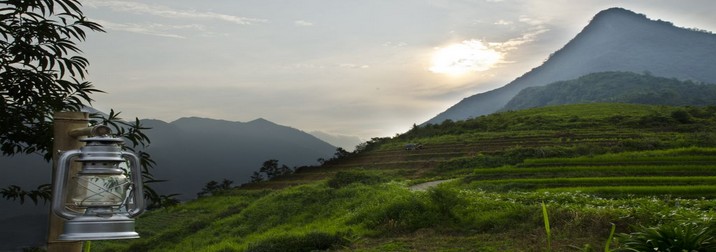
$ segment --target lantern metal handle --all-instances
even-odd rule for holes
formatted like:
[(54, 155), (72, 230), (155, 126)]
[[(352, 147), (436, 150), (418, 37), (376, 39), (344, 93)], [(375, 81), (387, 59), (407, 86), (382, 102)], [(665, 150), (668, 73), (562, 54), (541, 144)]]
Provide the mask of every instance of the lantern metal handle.
[[(67, 196), (67, 193), (62, 192), (67, 184), (69, 174), (68, 170), (70, 166), (70, 162), (73, 158), (82, 154), (81, 150), (71, 150), (62, 153), (58, 159), (55, 175), (58, 179), (53, 188), (53, 204), (52, 208), (54, 213), (65, 219), (72, 219), (81, 216), (82, 214), (66, 210), (66, 198), (62, 196)], [(132, 191), (134, 206), (127, 209), (128, 217), (133, 218), (143, 213), (146, 207), (146, 204), (144, 199), (141, 169), (139, 168), (140, 162), (139, 158), (135, 154), (128, 152), (121, 152), (121, 156), (130, 162), (129, 170), (131, 171)]]
[[(129, 152), (121, 152), (121, 156), (129, 160), (130, 164), (130, 168), (132, 184), (132, 191), (134, 204), (133, 208), (127, 210), (128, 212), (128, 216), (131, 218), (135, 217), (143, 213), (146, 207), (143, 190), (142, 173), (140, 167), (140, 161), (138, 157), (133, 153)], [(136, 169), (132, 169), (133, 166)]]
[(56, 181), (55, 185), (53, 188), (53, 197), (52, 201), (53, 205), (52, 208), (54, 213), (59, 216), (65, 219), (72, 219), (82, 215), (78, 213), (73, 213), (67, 210), (65, 205), (66, 203), (66, 198), (62, 197), (63, 195), (67, 196), (67, 193), (63, 193), (63, 189), (66, 186), (69, 174), (68, 170), (70, 166), (70, 162), (72, 158), (81, 154), (81, 150), (68, 150), (70, 151), (63, 152), (58, 159), (57, 165), (55, 173)]

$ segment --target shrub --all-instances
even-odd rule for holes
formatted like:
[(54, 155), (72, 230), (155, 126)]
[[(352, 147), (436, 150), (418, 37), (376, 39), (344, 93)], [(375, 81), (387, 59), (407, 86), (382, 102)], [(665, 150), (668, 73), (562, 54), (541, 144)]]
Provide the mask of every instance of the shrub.
[(667, 224), (656, 227), (644, 228), (636, 232), (629, 234), (622, 234), (619, 240), (622, 245), (617, 251), (716, 251), (716, 228), (708, 223), (684, 222), (686, 223), (679, 223)]
[(451, 211), (458, 206), (462, 206), (467, 203), (465, 199), (461, 198), (457, 191), (443, 187), (439, 187), (431, 188), (428, 192), (428, 194), (432, 208), (444, 219), (448, 219), (452, 221), (457, 220), (457, 216)]
[(654, 113), (646, 115), (645, 115), (639, 118), (638, 124), (639, 126), (648, 127), (662, 127), (667, 126), (673, 123), (674, 121), (673, 117), (668, 117), (660, 114)]
[(341, 188), (354, 183), (359, 183), (367, 185), (382, 183), (388, 180), (380, 175), (374, 173), (370, 173), (363, 171), (342, 171), (337, 173), (334, 177), (327, 182), (328, 186), (335, 189)]
[(388, 198), (384, 198), (374, 204), (369, 205), (361, 208), (359, 212), (350, 220), (348, 224), (361, 224), (371, 229), (381, 232), (395, 233), (396, 234), (414, 231), (418, 229), (436, 226), (441, 223), (441, 219), (430, 206), (423, 194), (414, 194), (407, 191), (402, 193), (397, 191), (395, 197)]
[(677, 122), (686, 124), (689, 123), (693, 123), (693, 119), (692, 115), (688, 112), (684, 110), (675, 110), (677, 111), (673, 111), (671, 114), (672, 119), (676, 120)]

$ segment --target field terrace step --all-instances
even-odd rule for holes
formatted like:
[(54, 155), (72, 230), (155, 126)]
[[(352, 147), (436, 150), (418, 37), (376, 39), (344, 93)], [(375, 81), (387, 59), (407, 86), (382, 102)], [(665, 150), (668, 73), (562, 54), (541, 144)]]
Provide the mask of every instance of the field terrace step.
[[(606, 146), (618, 145), (621, 140), (642, 138), (641, 135), (631, 132), (602, 133), (586, 132), (578, 132), (566, 134), (558, 132), (553, 132), (544, 135), (522, 136), (503, 136), (476, 140), (433, 144), (423, 144), (421, 149), (411, 150), (406, 150), (401, 146), (385, 149), (374, 150), (362, 153), (338, 160), (330, 161), (319, 167), (304, 168), (284, 178), (275, 178), (270, 181), (242, 186), (248, 188), (281, 188), (316, 181), (334, 176), (337, 172), (345, 170), (359, 169), (400, 170), (407, 174), (412, 173), (417, 174), (437, 168), (443, 162), (456, 158), (473, 156), (481, 153), (486, 154), (498, 153), (516, 147), (567, 146), (582, 143), (587, 143)], [(540, 177), (540, 175), (524, 174), (516, 177)]]

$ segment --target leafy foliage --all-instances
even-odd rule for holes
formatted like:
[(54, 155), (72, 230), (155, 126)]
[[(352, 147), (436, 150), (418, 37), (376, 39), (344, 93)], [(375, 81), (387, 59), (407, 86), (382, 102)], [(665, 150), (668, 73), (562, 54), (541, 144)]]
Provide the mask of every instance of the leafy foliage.
[[(94, 88), (91, 83), (85, 80), (89, 61), (80, 55), (81, 51), (77, 44), (86, 40), (87, 31), (104, 32), (102, 26), (87, 19), (81, 9), (81, 3), (77, 0), (1, 0), (0, 5), (0, 50), (0, 114), (0, 151), (5, 155), (38, 153), (48, 160), (52, 158), (52, 114), (56, 111), (78, 111), (93, 101), (89, 95), (103, 91)], [(91, 125), (102, 124), (111, 126), (115, 134), (131, 143), (123, 148), (137, 153), (141, 160), (142, 174), (146, 183), (161, 182), (152, 177), (150, 170), (155, 164), (148, 153), (141, 151), (150, 141), (143, 131), (149, 129), (142, 126), (137, 117), (133, 123), (125, 122), (112, 110), (108, 116), (92, 115)], [(0, 190), (1, 195), (7, 199), (19, 199), (23, 204), (26, 196), (36, 203), (39, 199), (47, 200), (49, 196), (49, 185), (40, 185), (37, 189), (28, 191), (14, 185)], [(155, 204), (162, 202), (171, 202), (170, 196), (164, 196), (164, 200), (150, 187), (145, 187), (145, 196)]]
[(45, 184), (38, 186), (36, 190), (26, 191), (22, 189), (22, 188), (16, 185), (12, 185), (6, 188), (0, 189), (0, 194), (6, 199), (16, 201), (14, 200), (19, 200), (20, 204), (24, 204), (26, 197), (30, 198), (34, 204), (38, 204), (38, 201), (42, 199), (45, 204), (51, 197), (51, 186), (49, 184)]
[(622, 234), (619, 240), (622, 245), (619, 249), (613, 250), (622, 252), (631, 251), (716, 251), (716, 229), (712, 224), (707, 222), (703, 223), (689, 222), (684, 223), (678, 223), (666, 224), (655, 227), (642, 227), (638, 231), (628, 234)]
[(5, 156), (17, 153), (45, 153), (45, 158), (49, 160), (52, 155), (48, 153), (51, 146), (51, 114), (55, 111), (76, 111), (92, 101), (90, 94), (101, 91), (94, 88), (90, 82), (84, 81), (88, 60), (78, 55), (81, 51), (75, 43), (86, 40), (86, 30), (103, 32), (102, 27), (98, 24), (87, 20), (80, 9), (81, 3), (76, 0), (38, 0), (34, 1), (12, 0), (5, 0), (0, 3), (4, 7), (0, 9), (0, 35), (3, 39), (0, 43), (0, 95), (0, 148)]

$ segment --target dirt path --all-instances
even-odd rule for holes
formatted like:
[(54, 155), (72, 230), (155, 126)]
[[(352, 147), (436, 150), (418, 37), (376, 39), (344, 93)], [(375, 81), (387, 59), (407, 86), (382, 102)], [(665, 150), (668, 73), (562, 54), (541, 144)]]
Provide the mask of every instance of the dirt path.
[(446, 179), (444, 180), (439, 180), (422, 183), (410, 186), (409, 189), (409, 190), (414, 191), (424, 191), (428, 189), (436, 186), (440, 184), (454, 180), (455, 179)]

